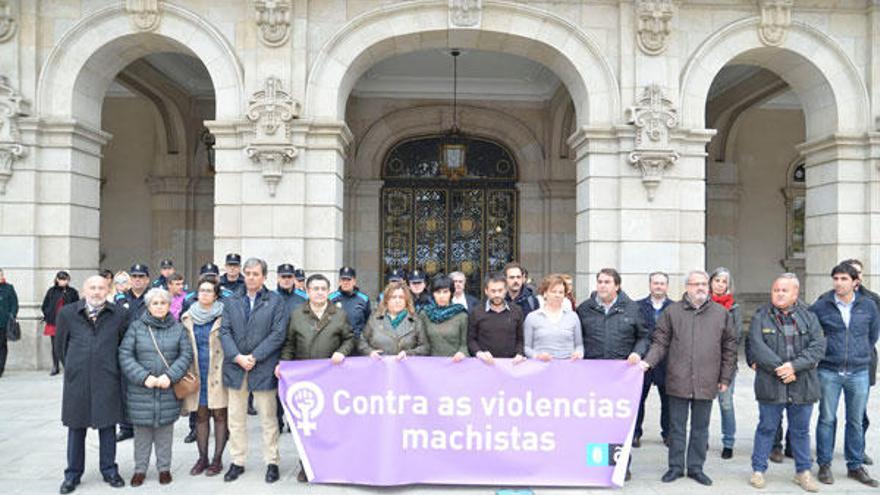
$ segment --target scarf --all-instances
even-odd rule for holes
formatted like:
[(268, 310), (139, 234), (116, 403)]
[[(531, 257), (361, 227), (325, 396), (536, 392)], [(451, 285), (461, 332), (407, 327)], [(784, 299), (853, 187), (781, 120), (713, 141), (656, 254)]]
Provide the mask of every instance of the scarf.
[(208, 310), (203, 309), (201, 305), (197, 303), (191, 306), (187, 313), (190, 317), (195, 325), (203, 325), (212, 322), (222, 315), (223, 309), (223, 303), (216, 300)]
[(437, 324), (442, 323), (450, 319), (460, 313), (466, 311), (464, 307), (460, 304), (452, 304), (445, 306), (439, 306), (434, 302), (430, 302), (423, 310), (430, 320), (432, 322)]
[(397, 328), (404, 320), (408, 315), (408, 311), (406, 310), (402, 310), (397, 316), (390, 320), (390, 325), (391, 323), (392, 329), (397, 329)]
[(730, 310), (734, 303), (734, 298), (732, 294), (727, 294), (720, 296), (713, 295), (711, 296), (711, 300), (725, 307), (725, 309)]
[(165, 329), (171, 327), (177, 323), (170, 311), (166, 315), (162, 320), (155, 317), (146, 310), (140, 319), (143, 323), (149, 327), (156, 329)]

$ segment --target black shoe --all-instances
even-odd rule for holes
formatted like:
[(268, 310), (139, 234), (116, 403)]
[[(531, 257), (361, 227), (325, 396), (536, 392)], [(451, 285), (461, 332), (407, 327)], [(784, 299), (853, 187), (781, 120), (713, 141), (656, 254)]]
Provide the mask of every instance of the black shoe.
[(60, 372), (57, 364), (53, 364), (53, 366), (50, 371), (50, 376), (54, 376), (58, 374)]
[(731, 459), (733, 456), (733, 452), (732, 448), (728, 448), (726, 447), (722, 449), (721, 458), (724, 459)]
[(79, 482), (74, 480), (64, 480), (61, 486), (60, 485), (59, 493), (64, 494), (69, 494), (75, 490)]
[(251, 416), (255, 416), (258, 414), (256, 410), (251, 404), (248, 405), (247, 414)]
[(185, 439), (184, 438), (184, 443), (191, 443), (195, 442), (197, 438), (195, 429), (191, 429)]
[(625, 481), (631, 481), (632, 477), (632, 474), (630, 470), (628, 468), (625, 475)]
[(817, 479), (822, 483), (830, 485), (834, 483), (834, 479), (832, 474), (830, 465), (820, 465), (819, 470), (817, 475)]
[(686, 476), (690, 478), (705, 486), (711, 486), (714, 482), (706, 475), (702, 471), (694, 473), (689, 472)]
[(637, 436), (633, 438), (632, 445), (633, 448), (640, 448), (641, 446), (641, 444), (640, 437)]
[(872, 478), (867, 472), (863, 465), (857, 469), (853, 470), (848, 470), (847, 477), (859, 481), (859, 482), (871, 487), (876, 487), (880, 486), (880, 482)]
[(244, 473), (245, 469), (243, 466), (239, 466), (232, 463), (227, 472), (224, 476), (224, 481), (228, 482), (235, 481), (240, 475)]
[(674, 481), (684, 476), (682, 472), (674, 469), (670, 469), (662, 476), (661, 481), (665, 483), (669, 483)]
[(784, 456), (787, 458), (792, 458), (794, 457), (790, 447), (786, 447), (784, 450)]
[(116, 443), (120, 442), (133, 438), (133, 430), (121, 429), (120, 430), (116, 436)]
[(273, 483), (279, 480), (280, 477), (278, 465), (274, 464), (268, 464), (265, 479), (266, 483)]
[(112, 475), (103, 477), (104, 482), (105, 482), (114, 488), (120, 488), (125, 486), (125, 483), (122, 477), (117, 473)]
[(863, 456), (863, 465), (874, 465), (873, 460), (869, 455), (865, 454)]
[(670, 441), (668, 437), (664, 437), (663, 440), (663, 444), (668, 448), (670, 445)]
[(301, 483), (307, 483), (308, 479), (305, 470), (301, 468), (298, 473), (297, 477), (297, 481)]

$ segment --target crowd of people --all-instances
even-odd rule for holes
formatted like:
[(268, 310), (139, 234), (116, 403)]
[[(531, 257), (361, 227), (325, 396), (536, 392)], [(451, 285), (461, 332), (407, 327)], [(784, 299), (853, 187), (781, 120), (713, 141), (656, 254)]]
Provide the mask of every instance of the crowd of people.
[[(229, 483), (244, 475), (248, 450), (247, 416), (259, 416), (266, 483), (279, 480), (279, 437), (285, 426), (277, 391), (281, 360), (327, 359), (336, 366), (352, 355), (403, 360), (410, 356), (438, 356), (458, 362), (472, 357), (492, 366), (496, 359), (511, 359), (515, 365), (527, 360), (616, 359), (639, 367), (646, 372), (632, 445), (640, 448), (647, 395), (655, 387), (660, 399), (660, 434), (668, 450), (668, 469), (661, 480), (668, 483), (685, 476), (707, 486), (713, 482), (705, 472), (711, 412), (717, 399), (721, 415), (722, 459), (733, 458), (736, 427), (733, 394), (740, 343), (744, 339), (745, 363), (755, 371), (754, 390), (759, 412), (751, 460), (751, 486), (764, 489), (768, 462), (781, 463), (786, 455), (795, 458), (795, 483), (808, 492), (819, 491), (813, 475), (809, 425), (814, 404), (819, 403), (816, 448), (819, 483), (834, 484), (831, 468), (840, 395), (845, 399), (844, 453), (848, 476), (871, 487), (879, 486), (863, 466), (873, 462), (865, 453), (868, 395), (876, 373), (880, 297), (863, 286), (861, 261), (848, 259), (831, 269), (832, 288), (810, 306), (800, 299), (798, 276), (787, 272), (773, 279), (768, 301), (755, 312), (745, 334), (731, 274), (726, 268), (687, 273), (683, 297), (675, 302), (668, 295), (669, 277), (663, 271), (649, 274), (649, 296), (633, 301), (622, 289), (621, 275), (612, 267), (598, 271), (593, 294), (577, 305), (570, 276), (550, 273), (534, 289), (524, 268), (515, 262), (484, 278), (481, 299), (468, 292), (464, 273), (439, 274), (429, 279), (421, 270), (389, 272), (385, 288), (374, 301), (359, 289), (354, 268), (341, 267), (336, 289), (323, 274), (307, 274), (288, 263), (277, 266), (277, 289), (267, 289), (267, 262), (229, 253), (222, 277), (216, 264), (205, 264), (191, 291), (168, 259), (160, 264), (160, 276), (151, 282), (147, 265), (134, 264), (128, 272), (103, 271), (87, 279), (80, 294), (71, 286), (69, 274), (59, 271), (42, 304), (46, 334), (52, 339), (54, 375), (64, 368), (63, 422), (68, 428), (68, 465), (60, 493), (74, 492), (84, 471), (86, 428), (98, 429), (100, 469), (105, 481), (113, 487), (125, 486), (115, 461), (116, 443), (134, 437), (134, 471), (129, 485), (144, 485), (153, 449), (161, 485), (171, 483), (172, 430), (178, 417), (189, 416), (190, 432), (185, 441), (197, 443), (198, 456), (189, 474), (215, 476), (223, 472), (223, 453), (229, 440), (230, 462), (223, 479)], [(11, 310), (6, 280), (0, 281), (0, 318)], [(214, 450), (209, 458), (212, 419)], [(308, 481), (301, 465), (297, 480)], [(185, 392), (184, 382), (198, 383)]]

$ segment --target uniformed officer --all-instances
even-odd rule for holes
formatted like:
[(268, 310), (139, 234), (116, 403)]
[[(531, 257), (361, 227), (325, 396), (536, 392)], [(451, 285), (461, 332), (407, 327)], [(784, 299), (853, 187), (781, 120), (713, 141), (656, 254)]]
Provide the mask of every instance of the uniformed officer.
[(160, 275), (157, 279), (153, 280), (151, 285), (155, 288), (158, 287), (168, 290), (168, 279), (176, 270), (171, 259), (163, 259), (160, 263)]
[(425, 307), (432, 302), (431, 294), (426, 290), (427, 286), (426, 281), (426, 275), (423, 271), (416, 269), (409, 274), (408, 282), (410, 290), (413, 295), (413, 300), (416, 312), (419, 313)]
[(295, 293), (306, 300), (308, 300), (308, 296), (305, 285), (306, 276), (305, 271), (301, 268), (299, 268), (294, 271), (295, 281), (294, 279), (295, 287)]
[[(145, 312), (146, 308), (144, 301), (144, 296), (151, 284), (150, 282), (148, 265), (138, 263), (131, 266), (129, 272), (130, 276), (131, 288), (125, 292), (115, 295), (115, 304), (122, 307), (126, 310), (126, 320), (125, 324), (127, 328), (130, 323), (138, 318)], [(119, 442), (129, 439), (133, 437), (133, 427), (129, 422), (119, 424), (119, 431), (116, 437), (116, 441)], [(125, 379), (121, 383), (125, 388)]]
[(226, 273), (220, 277), (220, 282), (221, 288), (227, 289), (236, 295), (244, 291), (244, 277), (240, 275), (241, 263), (241, 255), (236, 253), (231, 253), (226, 255), (225, 265)]
[(278, 266), (276, 272), (278, 279), (276, 292), (283, 297), (286, 307), (285, 311), (288, 315), (299, 305), (307, 301), (307, 297), (304, 297), (297, 292), (295, 286), (295, 267), (291, 264), (286, 263)]
[[(386, 284), (394, 282), (405, 282), (406, 276), (406, 272), (402, 269), (392, 269), (386, 277)], [(377, 302), (380, 303), (382, 302), (384, 294), (384, 286), (379, 292), (377, 298)]]
[(370, 298), (357, 287), (356, 272), (354, 268), (346, 266), (339, 269), (339, 278), (340, 280), (338, 289), (329, 295), (330, 302), (334, 304), (340, 303), (347, 316), (348, 321), (352, 328), (356, 339), (360, 337), (363, 328), (369, 318), (371, 313)]

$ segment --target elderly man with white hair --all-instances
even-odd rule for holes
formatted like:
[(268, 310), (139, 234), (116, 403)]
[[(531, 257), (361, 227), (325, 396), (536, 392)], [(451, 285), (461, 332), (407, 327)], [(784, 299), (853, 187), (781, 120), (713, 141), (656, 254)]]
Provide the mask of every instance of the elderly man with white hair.
[(106, 280), (98, 274), (88, 278), (83, 287), (83, 299), (63, 307), (56, 320), (60, 357), (65, 369), (62, 404), (62, 423), (68, 427), (67, 468), (59, 493), (66, 494), (75, 490), (84, 472), (86, 430), (91, 427), (98, 430), (100, 443), (99, 452), (100, 468), (104, 481), (114, 487), (125, 486), (115, 461), (116, 453), (115, 425), (123, 420), (123, 404), (120, 385), (121, 377), (117, 356), (119, 345), (125, 333), (127, 316), (124, 308), (108, 302), (106, 298), (110, 288)]

